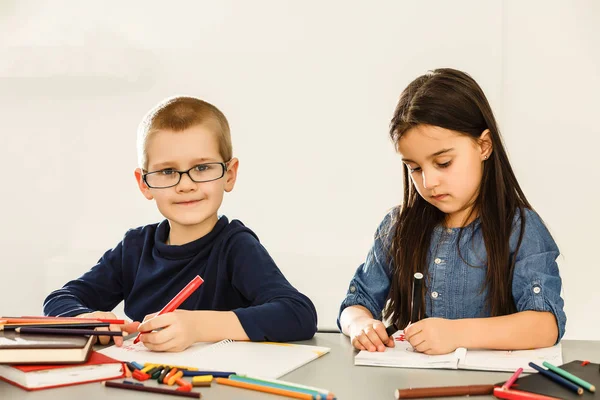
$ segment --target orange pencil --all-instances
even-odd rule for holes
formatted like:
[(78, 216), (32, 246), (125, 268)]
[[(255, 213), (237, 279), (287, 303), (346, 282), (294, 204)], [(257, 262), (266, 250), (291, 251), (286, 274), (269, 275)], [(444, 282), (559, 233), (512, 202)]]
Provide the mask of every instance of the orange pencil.
[(312, 400), (313, 396), (309, 394), (297, 392), (286, 390), (270, 387), (238, 381), (232, 380), (225, 378), (215, 378), (217, 383), (236, 387), (246, 389), (285, 396), (298, 399), (307, 400)]

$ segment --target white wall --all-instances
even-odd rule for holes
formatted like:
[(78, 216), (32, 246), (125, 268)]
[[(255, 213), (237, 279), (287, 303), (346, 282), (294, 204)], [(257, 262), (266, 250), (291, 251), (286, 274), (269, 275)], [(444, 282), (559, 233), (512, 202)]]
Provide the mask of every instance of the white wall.
[(160, 213), (137, 192), (132, 171), (136, 167), (135, 130), (142, 115), (160, 99), (177, 93), (203, 97), (221, 108), (230, 119), (235, 153), (241, 160), (239, 183), (223, 204), (223, 214), (240, 219), (255, 230), (289, 279), (317, 304), (320, 328), (334, 328), (339, 304), (354, 270), (365, 258), (376, 226), (387, 210), (401, 200), (401, 163), (387, 137), (387, 127), (400, 92), (411, 79), (431, 68), (450, 66), (470, 72), (483, 87), (497, 113), (517, 174), (529, 197), (549, 225), (565, 255), (561, 262), (569, 320), (567, 338), (598, 338), (598, 322), (589, 318), (590, 305), (600, 301), (591, 284), (600, 277), (592, 251), (598, 223), (598, 169), (593, 163), (598, 131), (592, 118), (598, 84), (598, 6), (593, 1), (563, 4), (472, 1), (423, 3), (387, 1), (375, 3), (254, 1), (178, 2), (174, 9), (142, 2), (97, 3), (12, 1), (0, 3), (0, 161), (5, 181), (0, 187), (0, 205), (5, 212), (1, 245), (0, 314), (39, 314), (45, 294), (89, 269), (105, 250), (115, 245), (128, 228), (160, 220)]

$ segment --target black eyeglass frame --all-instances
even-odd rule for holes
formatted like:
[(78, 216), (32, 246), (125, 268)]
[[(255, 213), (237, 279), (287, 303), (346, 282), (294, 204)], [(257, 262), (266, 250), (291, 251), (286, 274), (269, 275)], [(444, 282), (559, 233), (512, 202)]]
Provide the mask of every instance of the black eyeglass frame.
[[(187, 170), (181, 171), (169, 169), (170, 171), (179, 175), (177, 182), (169, 186), (153, 186), (148, 183), (147, 178), (148, 175), (156, 174), (165, 171), (164, 169), (162, 170), (147, 172), (144, 171), (142, 178), (144, 182), (149, 188), (160, 189), (164, 189), (176, 186), (180, 183), (183, 174), (187, 174), (191, 181), (196, 183), (200, 183), (209, 182), (221, 179), (225, 174), (228, 168), (228, 165), (231, 160), (224, 162), (216, 162), (204, 163), (195, 165)], [(219, 165), (222, 167), (222, 171), (221, 175), (217, 178), (206, 180), (197, 181), (192, 178), (190, 171), (199, 166), (203, 166), (204, 165)]]

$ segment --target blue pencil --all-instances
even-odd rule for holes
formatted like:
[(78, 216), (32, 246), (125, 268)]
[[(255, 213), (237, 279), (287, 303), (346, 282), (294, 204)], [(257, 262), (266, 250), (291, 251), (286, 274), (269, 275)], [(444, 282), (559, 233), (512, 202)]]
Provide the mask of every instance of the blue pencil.
[(233, 372), (213, 371), (196, 371), (182, 370), (183, 374), (183, 376), (198, 376), (211, 375), (216, 378), (218, 377), (227, 378), (231, 375), (235, 375), (237, 373)]
[(538, 371), (539, 373), (553, 381), (574, 392), (579, 395), (583, 395), (583, 389), (571, 382), (555, 373), (545, 369), (539, 366), (532, 362), (528, 365)]

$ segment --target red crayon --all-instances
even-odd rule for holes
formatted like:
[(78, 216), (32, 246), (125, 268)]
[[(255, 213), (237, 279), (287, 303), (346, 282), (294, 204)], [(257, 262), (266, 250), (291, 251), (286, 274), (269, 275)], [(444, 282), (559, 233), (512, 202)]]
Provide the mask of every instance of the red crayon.
[[(165, 314), (174, 311), (205, 281), (198, 275), (190, 281), (173, 299), (158, 312), (157, 316)], [(142, 332), (140, 332), (134, 340), (134, 344), (139, 342)], [(147, 331), (142, 333), (148, 333)]]

